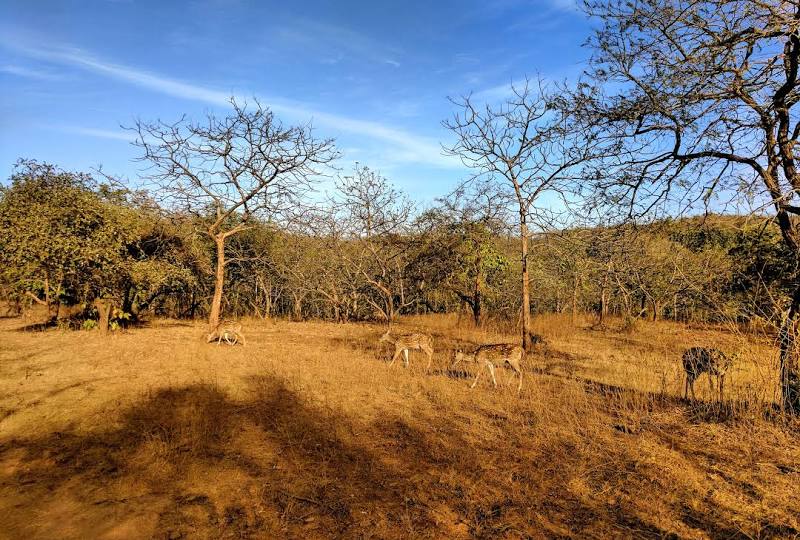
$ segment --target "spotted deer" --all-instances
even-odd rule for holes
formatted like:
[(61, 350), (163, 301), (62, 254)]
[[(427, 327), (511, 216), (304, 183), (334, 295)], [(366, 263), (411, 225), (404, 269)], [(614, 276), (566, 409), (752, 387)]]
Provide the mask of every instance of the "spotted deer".
[(689, 391), (691, 391), (692, 399), (695, 400), (694, 383), (703, 373), (708, 373), (709, 387), (713, 393), (713, 377), (717, 378), (720, 401), (723, 397), (724, 381), (727, 372), (730, 368), (733, 362), (733, 358), (727, 355), (718, 349), (699, 347), (688, 348), (683, 354), (682, 362), (686, 377), (684, 399), (688, 398)]
[(430, 369), (433, 353), (433, 339), (430, 335), (421, 333), (399, 334), (393, 337), (387, 329), (387, 332), (381, 336), (379, 342), (387, 342), (393, 344), (395, 348), (393, 357), (389, 365), (391, 366), (402, 353), (404, 357), (404, 367), (409, 367), (409, 350), (418, 350), (424, 352), (428, 358), (428, 362), (426, 367), (426, 371)]
[(242, 332), (242, 324), (230, 321), (221, 321), (214, 330), (207, 335), (207, 341), (210, 342), (216, 340), (219, 346), (223, 341), (230, 345), (235, 345), (241, 341), (242, 345), (246, 347), (246, 340), (244, 335)]
[(473, 354), (466, 354), (460, 351), (456, 353), (454, 362), (451, 367), (452, 370), (456, 365), (462, 361), (467, 362), (475, 362), (479, 364), (479, 370), (477, 375), (470, 388), (475, 387), (483, 371), (483, 366), (489, 371), (494, 386), (497, 386), (495, 375), (495, 367), (501, 367), (508, 365), (519, 377), (519, 383), (517, 391), (519, 392), (522, 387), (522, 377), (521, 362), (524, 356), (524, 352), (521, 346), (510, 344), (488, 344), (479, 346)]

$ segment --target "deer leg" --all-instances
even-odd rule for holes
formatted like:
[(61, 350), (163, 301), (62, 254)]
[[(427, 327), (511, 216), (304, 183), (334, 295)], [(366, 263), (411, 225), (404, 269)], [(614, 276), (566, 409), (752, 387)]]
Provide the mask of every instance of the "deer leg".
[(409, 349), (405, 349), (403, 352), (404, 358), (404, 367), (407, 368), (409, 367)]
[(497, 387), (497, 384), (495, 376), (495, 370), (494, 366), (490, 361), (489, 363), (488, 360), (486, 365), (489, 371), (490, 372), (494, 387)]
[(394, 355), (390, 363), (389, 364), (390, 367), (400, 355), (403, 351), (403, 349), (396, 348)]
[(518, 390), (518, 394), (521, 390), (522, 386), (522, 381), (523, 375), (521, 370), (517, 371), (517, 372), (519, 376), (519, 381)]
[(242, 334), (238, 334), (238, 337), (240, 337), (242, 342), (243, 347), (246, 346), (246, 340), (244, 335)]
[(425, 350), (425, 351), (428, 357), (428, 363), (426, 367), (426, 372), (430, 371), (430, 367), (432, 362), (432, 357), (433, 353), (432, 349), (429, 348)]
[(482, 373), (482, 370), (478, 370), (478, 373), (473, 383), (470, 387), (471, 389), (475, 387)]

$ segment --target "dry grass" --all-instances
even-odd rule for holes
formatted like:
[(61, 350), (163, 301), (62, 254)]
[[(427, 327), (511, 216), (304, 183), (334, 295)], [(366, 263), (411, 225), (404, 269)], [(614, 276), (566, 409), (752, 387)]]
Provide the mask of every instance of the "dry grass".
[[(411, 369), (386, 365), (387, 351), (378, 346), (380, 326), (248, 321), (245, 325), (248, 347), (220, 347), (202, 342), (203, 327), (168, 320), (104, 339), (90, 332), (20, 332), (18, 320), (0, 319), (0, 535), (10, 538), (273, 538), (357, 537), (362, 538), (630, 537), (733, 538), (797, 537), (800, 526), (800, 425), (774, 412), (775, 352), (768, 343), (751, 343), (715, 329), (697, 330), (669, 323), (644, 324), (634, 333), (572, 325), (565, 318), (537, 318), (536, 331), (548, 341), (527, 359), (522, 394), (505, 372), (498, 379), (510, 384), (493, 391), (485, 382), (470, 392), (465, 373), (447, 371), (453, 350), (473, 344), (511, 340), (511, 335), (456, 326), (454, 317), (418, 317), (405, 319), (401, 326), (432, 332), (437, 347), (432, 373), (425, 374), (423, 356), (412, 353)], [(678, 363), (682, 347), (709, 344), (743, 352), (724, 404), (711, 402), (703, 380), (697, 385), (699, 404), (684, 403)]]

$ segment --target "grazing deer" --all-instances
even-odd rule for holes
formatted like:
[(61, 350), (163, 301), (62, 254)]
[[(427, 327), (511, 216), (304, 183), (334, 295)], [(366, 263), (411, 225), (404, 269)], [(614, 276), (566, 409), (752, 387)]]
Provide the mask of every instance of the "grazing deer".
[(402, 353), (404, 357), (404, 366), (407, 368), (409, 364), (409, 350), (419, 350), (425, 353), (428, 358), (428, 363), (426, 367), (426, 372), (430, 369), (433, 353), (433, 339), (430, 335), (418, 333), (404, 334), (400, 334), (396, 336), (391, 336), (389, 329), (387, 332), (381, 336), (379, 342), (386, 342), (394, 344), (395, 349), (393, 357), (389, 365), (391, 366), (400, 355)]
[(229, 321), (222, 321), (217, 326), (207, 337), (207, 341), (210, 342), (216, 340), (219, 346), (223, 340), (230, 345), (236, 345), (240, 340), (243, 346), (246, 346), (246, 340), (244, 335), (242, 332), (242, 324)]
[(485, 366), (491, 376), (493, 384), (496, 388), (495, 366), (503, 367), (507, 364), (519, 377), (518, 393), (521, 389), (522, 385), (522, 378), (521, 363), (524, 353), (522, 346), (510, 344), (488, 344), (479, 346), (473, 354), (465, 354), (460, 351), (456, 353), (455, 360), (451, 367), (451, 371), (460, 361), (471, 362), (475, 362), (484, 365), (479, 367), (478, 373), (470, 388), (475, 387), (482, 373), (481, 368)]
[(692, 399), (695, 400), (694, 384), (701, 374), (708, 373), (709, 385), (710, 389), (713, 393), (713, 377), (717, 377), (720, 400), (722, 400), (725, 375), (730, 368), (734, 359), (717, 349), (698, 347), (688, 348), (683, 354), (682, 359), (683, 368), (686, 374), (686, 378), (684, 399), (687, 399), (689, 391), (691, 390)]

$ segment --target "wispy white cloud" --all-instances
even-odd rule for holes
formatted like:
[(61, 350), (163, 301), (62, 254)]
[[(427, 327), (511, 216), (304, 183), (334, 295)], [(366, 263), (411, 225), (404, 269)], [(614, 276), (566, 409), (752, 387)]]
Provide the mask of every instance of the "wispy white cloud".
[(329, 58), (335, 53), (352, 59), (357, 58), (372, 62), (392, 65), (396, 67), (400, 65), (397, 57), (400, 52), (397, 48), (387, 46), (384, 41), (375, 40), (363, 33), (355, 31), (343, 26), (299, 17), (292, 18), (276, 21), (279, 25), (274, 32), (274, 41), (290, 46), (294, 49), (301, 47), (315, 52)]
[[(401, 162), (417, 162), (440, 167), (461, 168), (461, 164), (452, 157), (442, 155), (438, 141), (376, 122), (316, 110), (305, 104), (276, 98), (260, 97), (275, 112), (299, 121), (312, 120), (315, 125), (334, 130), (372, 138), (393, 145), (390, 157)], [(80, 49), (70, 47), (52, 48), (42, 48), (24, 47), (14, 43), (13, 48), (28, 57), (77, 68), (173, 97), (224, 107), (230, 104), (231, 93), (177, 80), (128, 66), (102, 60)], [(233, 96), (243, 102), (247, 97)]]
[(21, 77), (42, 80), (57, 80), (62, 78), (59, 74), (53, 73), (48, 71), (15, 65), (4, 65), (0, 67), (0, 72)]
[(57, 131), (84, 136), (106, 139), (123, 141), (128, 142), (132, 142), (136, 139), (134, 134), (123, 131), (118, 131), (76, 126), (56, 126), (50, 128)]
[[(535, 88), (538, 84), (542, 84), (544, 88), (554, 89), (556, 84), (575, 82), (579, 79), (583, 72), (583, 65), (579, 63), (575, 63), (564, 67), (558, 70), (544, 74), (540, 73), (535, 75), (530, 75), (527, 79), (527, 83), (530, 88)], [(488, 87), (474, 92), (471, 95), (473, 99), (491, 104), (503, 101), (514, 96), (515, 92), (515, 88), (520, 91), (525, 87), (526, 81), (526, 77), (520, 77), (507, 83)]]
[(472, 98), (476, 100), (491, 103), (505, 100), (513, 95), (513, 84), (509, 82), (510, 83), (490, 87), (473, 93)]
[(201, 87), (162, 77), (148, 72), (135, 69), (122, 65), (101, 61), (79, 49), (75, 48), (43, 49), (17, 46), (16, 49), (29, 57), (75, 67), (127, 82), (175, 97), (204, 102), (216, 105), (225, 105), (229, 103), (230, 94)]

